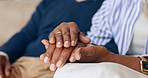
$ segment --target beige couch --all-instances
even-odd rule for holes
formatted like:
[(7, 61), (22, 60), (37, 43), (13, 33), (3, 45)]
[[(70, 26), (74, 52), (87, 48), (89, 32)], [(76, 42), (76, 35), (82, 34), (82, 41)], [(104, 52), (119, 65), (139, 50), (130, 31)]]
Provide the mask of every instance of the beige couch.
[(30, 18), (30, 17), (34, 11), (35, 11), (36, 7), (40, 1), (41, 0), (29, 0), (25, 1), (27, 0), (21, 1), (6, 1), (2, 0), (4, 1), (0, 1), (0, 46), (4, 43), (13, 35), (17, 32), (20, 31), (21, 28), (26, 25), (26, 24)]

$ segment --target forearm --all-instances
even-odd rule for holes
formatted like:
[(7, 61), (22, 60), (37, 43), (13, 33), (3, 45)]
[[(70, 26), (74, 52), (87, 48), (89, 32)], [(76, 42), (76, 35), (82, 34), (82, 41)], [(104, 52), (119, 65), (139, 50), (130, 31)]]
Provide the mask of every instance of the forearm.
[(24, 52), (27, 46), (30, 41), (27, 39), (26, 40), (26, 36), (24, 34), (20, 33), (19, 33), (15, 35), (10, 39), (10, 40), (0, 47), (0, 51), (2, 51), (8, 54), (9, 57), (11, 62), (15, 61), (16, 59), (23, 55)]
[(109, 57), (103, 60), (106, 62), (105, 60), (108, 60), (108, 62), (112, 62), (116, 63), (121, 64), (135, 70), (141, 72), (140, 65), (140, 58), (134, 57), (123, 55), (119, 55), (112, 53), (108, 56)]

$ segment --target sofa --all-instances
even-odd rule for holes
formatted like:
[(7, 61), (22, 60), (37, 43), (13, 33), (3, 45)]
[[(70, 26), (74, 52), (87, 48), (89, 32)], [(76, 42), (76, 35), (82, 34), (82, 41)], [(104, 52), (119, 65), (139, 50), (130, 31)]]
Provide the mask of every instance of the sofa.
[(23, 28), (29, 20), (32, 14), (35, 10), (37, 5), (39, 4), (40, 0), (25, 0), (21, 1), (17, 0), (16, 1), (8, 0), (0, 0), (0, 47), (3, 44), (17, 32), (21, 30), (22, 26)]

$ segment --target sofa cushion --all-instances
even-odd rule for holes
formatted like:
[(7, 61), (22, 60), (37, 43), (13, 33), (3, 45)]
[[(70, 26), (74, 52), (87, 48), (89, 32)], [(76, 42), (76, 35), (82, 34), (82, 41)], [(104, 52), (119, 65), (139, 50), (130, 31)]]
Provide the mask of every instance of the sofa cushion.
[(20, 31), (21, 28), (26, 25), (26, 24), (30, 18), (30, 17), (34, 11), (35, 11), (36, 7), (40, 1), (41, 0), (28, 0), (26, 1), (0, 1), (0, 46), (4, 43), (13, 35), (17, 32)]

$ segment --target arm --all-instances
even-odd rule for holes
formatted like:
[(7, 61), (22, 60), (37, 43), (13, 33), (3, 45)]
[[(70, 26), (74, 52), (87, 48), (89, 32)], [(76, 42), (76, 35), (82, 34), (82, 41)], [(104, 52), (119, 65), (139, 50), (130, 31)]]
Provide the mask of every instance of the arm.
[[(106, 48), (111, 52), (117, 54), (119, 54), (117, 45), (116, 44), (113, 38), (109, 41), (109, 42), (104, 45), (101, 45)], [(98, 45), (91, 43), (93, 45), (98, 46)]]
[[(134, 57), (123, 55), (119, 55), (111, 53), (109, 57), (103, 61), (113, 62), (116, 63), (121, 64), (135, 70), (141, 72), (140, 65), (140, 58)], [(109, 61), (109, 58), (113, 58), (111, 59)]]
[(135, 57), (128, 56), (115, 54), (108, 51), (105, 47), (99, 46), (90, 46), (88, 47), (83, 47), (76, 50), (75, 55), (76, 60), (80, 61), (81, 62), (93, 62), (97, 63), (102, 62), (112, 62), (116, 63), (121, 64), (128, 67), (132, 69), (140, 72), (140, 59)]
[(10, 58), (10, 62), (13, 62), (14, 61), (21, 56), (22, 56), (28, 44), (37, 38), (38, 32), (39, 22), (41, 18), (42, 13), (41, 10), (42, 9), (44, 8), (45, 2), (46, 1), (42, 1), (38, 7), (37, 8), (34, 14), (33, 14), (31, 19), (27, 25), (19, 32), (14, 35), (10, 40), (0, 47), (0, 51), (3, 51), (8, 54), (9, 58)]
[(101, 7), (96, 13), (93, 17), (92, 20), (92, 25), (90, 31), (87, 32), (87, 38), (88, 36), (91, 40), (91, 44), (96, 45), (97, 47), (97, 45), (106, 47), (110, 52), (114, 52), (114, 53), (118, 54), (118, 49), (113, 37), (112, 26), (112, 22), (109, 21), (111, 21), (110, 18), (111, 15), (110, 14), (112, 13), (112, 9), (114, 2), (114, 0), (111, 1), (107, 0), (106, 2), (105, 0)]

